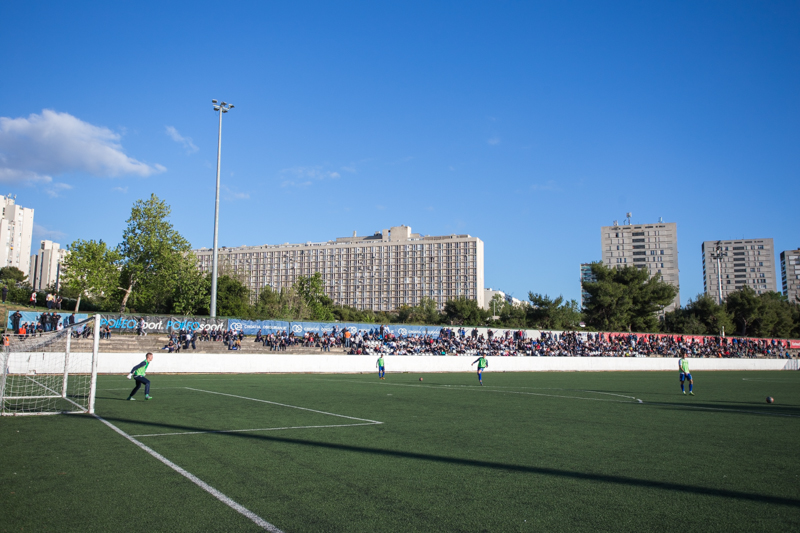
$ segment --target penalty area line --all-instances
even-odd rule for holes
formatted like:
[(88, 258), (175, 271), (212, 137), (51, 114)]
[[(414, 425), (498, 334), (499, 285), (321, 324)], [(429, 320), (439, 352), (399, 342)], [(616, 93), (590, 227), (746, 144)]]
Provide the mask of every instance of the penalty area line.
[(383, 424), (383, 422), (344, 415), (318, 410), (271, 401), (247, 397), (231, 394), (205, 390), (188, 387), (184, 388), (195, 391), (247, 400), (281, 406), (296, 409), (332, 416), (374, 424)]
[(165, 465), (177, 472), (191, 481), (196, 485), (213, 496), (218, 500), (241, 514), (262, 528), (272, 533), (284, 533), (280, 529), (265, 520), (192, 474), (186, 470), (172, 462), (160, 454), (148, 447), (103, 418), (95, 414), (97, 419)]
[(174, 436), (186, 435), (207, 434), (222, 434), (231, 433), (254, 432), (260, 432), (299, 429), (337, 428), (346, 427), (366, 426), (380, 424), (380, 422), (365, 422), (365, 423), (330, 425), (302, 426), (281, 427), (248, 429), (220, 430), (199, 431), (146, 434), (132, 435), (132, 437), (151, 437)]
[(382, 382), (378, 383), (374, 382), (365, 382), (353, 380), (325, 380), (327, 381), (356, 383), (367, 385), (390, 386), (401, 387), (422, 388), (430, 390), (471, 391), (479, 391), (482, 393), (489, 393), (512, 394), (537, 396), (557, 398), (605, 402), (620, 403), (628, 404), (633, 403), (642, 404), (642, 400), (633, 397), (623, 396), (631, 399), (627, 401), (602, 398), (592, 398), (531, 392), (493, 389), (491, 386), (487, 387), (456, 385), (458, 386), (444, 385), (425, 385), (403, 384)]

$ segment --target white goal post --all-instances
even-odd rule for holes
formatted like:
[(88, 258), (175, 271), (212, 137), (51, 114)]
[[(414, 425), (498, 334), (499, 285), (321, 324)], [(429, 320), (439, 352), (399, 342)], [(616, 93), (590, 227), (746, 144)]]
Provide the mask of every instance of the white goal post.
[[(86, 413), (93, 414), (96, 394), (98, 350), (99, 352), (100, 314), (75, 324), (68, 325), (59, 330), (21, 335), (9, 329), (3, 337), (2, 370), (0, 377), (0, 416), (44, 415), (66, 413)], [(73, 339), (92, 338), (92, 352), (71, 352)]]

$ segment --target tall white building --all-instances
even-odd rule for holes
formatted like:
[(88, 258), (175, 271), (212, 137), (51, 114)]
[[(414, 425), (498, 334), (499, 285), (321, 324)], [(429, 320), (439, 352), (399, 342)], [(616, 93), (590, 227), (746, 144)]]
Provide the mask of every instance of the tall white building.
[(38, 252), (30, 257), (30, 268), (28, 279), (35, 291), (43, 290), (52, 284), (53, 286), (59, 282), (61, 263), (67, 252), (67, 250), (60, 248), (60, 244), (47, 240), (42, 240)]
[[(679, 289), (678, 247), (677, 242), (677, 224), (673, 223), (632, 224), (628, 223), (620, 225), (615, 221), (614, 225), (601, 227), (602, 260), (607, 268), (619, 268), (630, 266), (647, 270), (651, 277), (656, 274), (661, 274), (663, 280)], [(680, 292), (678, 292), (672, 304), (666, 307), (664, 311), (670, 311), (680, 307)]]
[(0, 218), (0, 267), (13, 266), (25, 273), (30, 272), (30, 261), (33, 225), (34, 210), (30, 208), (25, 208), (15, 204), (15, 197), (0, 195), (0, 207), (2, 211)]
[[(772, 237), (762, 239), (749, 239), (705, 241), (701, 245), (704, 280), (704, 292), (716, 301), (720, 300), (720, 285), (722, 290), (721, 299), (725, 300), (730, 293), (748, 286), (757, 293), (773, 292), (777, 290), (777, 280), (775, 272), (775, 251)], [(717, 270), (717, 261), (714, 256), (720, 254), (719, 263), (721, 269)]]
[[(447, 300), (463, 297), (476, 300), (481, 307), (484, 303), (484, 245), (480, 239), (469, 235), (426, 236), (412, 233), (409, 226), (398, 226), (364, 237), (344, 237), (325, 242), (219, 248), (220, 272), (232, 274), (249, 287), (253, 298), (257, 298), (260, 290), (268, 286), (277, 291), (291, 287), (299, 276), (310, 276), (317, 272), (321, 274), (326, 294), (338, 305), (346, 305), (361, 309), (391, 311), (403, 305), (417, 305), (423, 297), (433, 299), (441, 309)], [(202, 271), (212, 271), (212, 249), (202, 248), (194, 251)]]
[(787, 297), (790, 302), (795, 303), (800, 303), (800, 249), (782, 251), (780, 254), (782, 281), (782, 289), (783, 295)]

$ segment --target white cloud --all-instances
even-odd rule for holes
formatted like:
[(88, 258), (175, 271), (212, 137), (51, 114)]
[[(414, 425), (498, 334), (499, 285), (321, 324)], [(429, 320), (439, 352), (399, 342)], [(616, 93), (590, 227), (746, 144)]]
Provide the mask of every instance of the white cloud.
[(339, 173), (335, 171), (324, 170), (322, 166), (315, 166), (313, 167), (295, 167), (282, 170), (281, 173), (283, 179), (280, 186), (285, 187), (293, 186), (296, 187), (307, 187), (315, 180), (337, 179), (341, 177)]
[(223, 198), (227, 200), (245, 200), (250, 198), (250, 194), (247, 192), (241, 192), (235, 191), (224, 185), (222, 185), (221, 188), (223, 194)]
[(48, 186), (43, 192), (52, 198), (58, 197), (61, 192), (72, 189), (71, 185), (64, 183), (54, 183)]
[(187, 155), (199, 151), (198, 147), (195, 145), (190, 137), (185, 137), (180, 134), (175, 127), (171, 126), (166, 126), (166, 131), (167, 135), (171, 137), (173, 141), (182, 144), (187, 151)]
[(489, 139), (488, 138), (487, 143), (490, 145), (494, 146), (500, 144), (501, 140), (497, 137), (493, 137)]
[(167, 170), (161, 165), (149, 165), (125, 155), (120, 143), (121, 135), (107, 128), (89, 124), (69, 114), (45, 109), (41, 115), (33, 114), (26, 118), (16, 118), (0, 117), (0, 181), (18, 184), (47, 183), (52, 182), (52, 176), (75, 172), (82, 172), (101, 177), (114, 177), (124, 175), (146, 176)]
[(118, 186), (113, 188), (112, 187), (112, 191), (116, 191), (125, 194), (127, 194), (128, 190), (128, 186), (124, 187)]
[(34, 223), (33, 226), (33, 235), (39, 239), (52, 240), (58, 240), (62, 239), (66, 237), (66, 233), (58, 230), (50, 230), (38, 224)]

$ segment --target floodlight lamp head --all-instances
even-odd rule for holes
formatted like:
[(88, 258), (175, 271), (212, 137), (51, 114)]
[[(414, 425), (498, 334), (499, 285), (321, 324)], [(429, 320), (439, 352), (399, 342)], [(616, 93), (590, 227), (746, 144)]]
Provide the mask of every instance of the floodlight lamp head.
[(212, 103), (215, 104), (219, 103), (218, 102), (216, 99), (212, 99)]
[(233, 106), (235, 105), (231, 104), (229, 105), (229, 109), (231, 109), (235, 107)]
[(220, 109), (220, 107), (218, 106), (214, 106), (214, 110), (217, 111), (221, 110)]

